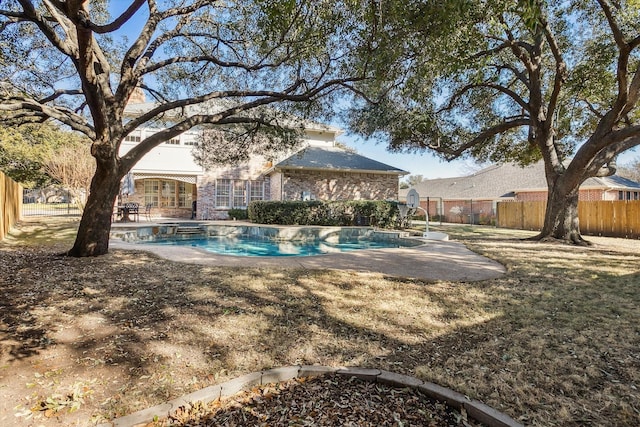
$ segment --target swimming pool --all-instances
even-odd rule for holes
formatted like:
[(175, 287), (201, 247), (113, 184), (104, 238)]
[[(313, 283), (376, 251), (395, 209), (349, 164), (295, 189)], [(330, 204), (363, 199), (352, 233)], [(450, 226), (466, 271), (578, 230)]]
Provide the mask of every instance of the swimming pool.
[(397, 248), (416, 245), (415, 243), (404, 240), (376, 240), (360, 239), (336, 242), (323, 240), (304, 241), (276, 240), (257, 236), (237, 235), (232, 237), (222, 236), (212, 236), (204, 238), (186, 239), (173, 239), (149, 241), (142, 244), (185, 246), (199, 248), (217, 254), (254, 257), (271, 256), (277, 257), (288, 256), (310, 256), (341, 252), (348, 252), (357, 250), (368, 249)]

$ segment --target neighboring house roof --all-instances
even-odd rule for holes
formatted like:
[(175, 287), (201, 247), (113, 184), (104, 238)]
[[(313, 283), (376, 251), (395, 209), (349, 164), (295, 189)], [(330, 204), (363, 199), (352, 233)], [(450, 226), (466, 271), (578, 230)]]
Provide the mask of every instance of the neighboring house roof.
[(336, 148), (325, 148), (309, 146), (303, 149), (274, 165), (267, 173), (276, 170), (294, 169), (305, 170), (326, 170), (348, 172), (373, 173), (403, 175), (407, 175), (409, 172), (403, 170), (377, 161), (352, 152), (350, 152)]
[[(426, 180), (414, 186), (421, 197), (430, 197), (450, 199), (497, 199), (514, 197), (516, 193), (536, 191), (548, 191), (544, 169), (544, 163), (541, 161), (535, 164), (523, 167), (513, 163), (509, 163), (489, 166), (471, 175), (461, 177)], [(606, 189), (610, 190), (635, 189), (640, 189), (639, 183), (615, 175), (610, 177), (598, 178), (589, 178), (581, 185), (581, 189)], [(400, 190), (400, 197), (406, 197), (408, 189)]]
[(589, 188), (603, 188), (603, 187), (614, 190), (640, 190), (640, 183), (631, 180), (617, 175), (607, 177), (603, 177), (591, 178), (585, 181), (580, 187), (584, 189)]

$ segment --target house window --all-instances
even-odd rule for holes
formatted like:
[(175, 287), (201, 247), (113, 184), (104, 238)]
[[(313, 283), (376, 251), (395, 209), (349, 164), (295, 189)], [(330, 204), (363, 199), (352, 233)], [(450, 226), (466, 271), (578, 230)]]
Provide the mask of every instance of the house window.
[(233, 207), (245, 207), (247, 203), (246, 192), (246, 186), (245, 181), (239, 180), (233, 181)]
[(178, 182), (178, 207), (191, 207), (193, 199), (193, 189), (194, 185), (189, 183), (182, 182)]
[(180, 145), (180, 141), (179, 137), (174, 137), (176, 138), (172, 138), (167, 141), (166, 140), (166, 144), (173, 145)]
[(263, 200), (264, 198), (264, 186), (262, 181), (251, 181), (250, 184), (250, 201), (254, 201)]
[(160, 207), (176, 207), (176, 181), (169, 181), (161, 180), (161, 190)]
[(217, 208), (246, 207), (249, 201), (260, 200), (265, 200), (265, 185), (263, 181), (232, 180), (230, 179), (216, 179), (216, 188), (215, 205)]
[(216, 207), (230, 207), (231, 185), (232, 180), (228, 179), (217, 179), (216, 182), (216, 190), (215, 203)]
[(618, 198), (618, 200), (624, 200), (624, 193), (623, 191), (619, 191)]
[(145, 179), (144, 182), (144, 191), (145, 205), (149, 204), (155, 207), (159, 206), (159, 186), (160, 180), (155, 180)]
[(194, 184), (171, 180), (147, 179), (144, 182), (144, 196), (145, 204), (150, 204), (155, 207), (190, 207), (193, 200), (193, 196)]
[(137, 135), (132, 134), (125, 136), (124, 140), (128, 142), (138, 142), (138, 144), (141, 140), (141, 138), (139, 134)]

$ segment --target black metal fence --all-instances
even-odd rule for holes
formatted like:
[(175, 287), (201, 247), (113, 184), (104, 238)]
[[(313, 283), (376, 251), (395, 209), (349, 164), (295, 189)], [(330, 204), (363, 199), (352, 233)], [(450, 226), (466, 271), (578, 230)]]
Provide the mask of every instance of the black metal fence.
[(22, 217), (46, 216), (78, 216), (82, 213), (71, 194), (68, 190), (55, 187), (45, 187), (47, 188), (27, 189), (23, 190)]

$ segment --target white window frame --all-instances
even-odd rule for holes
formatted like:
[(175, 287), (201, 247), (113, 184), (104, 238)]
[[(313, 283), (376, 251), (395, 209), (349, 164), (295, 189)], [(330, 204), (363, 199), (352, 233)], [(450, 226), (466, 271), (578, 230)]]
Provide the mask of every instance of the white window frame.
[(265, 194), (265, 181), (249, 181), (249, 202), (253, 201), (257, 201), (264, 200)]
[(215, 208), (230, 208), (231, 197), (232, 193), (233, 183), (232, 185), (233, 180), (229, 179), (222, 178), (216, 180), (215, 203)]
[(144, 179), (144, 195), (145, 205), (149, 204), (154, 207), (158, 207), (159, 205), (160, 180), (156, 179)]
[(247, 206), (247, 182), (244, 180), (234, 180), (232, 184), (232, 206), (235, 208), (243, 208)]

